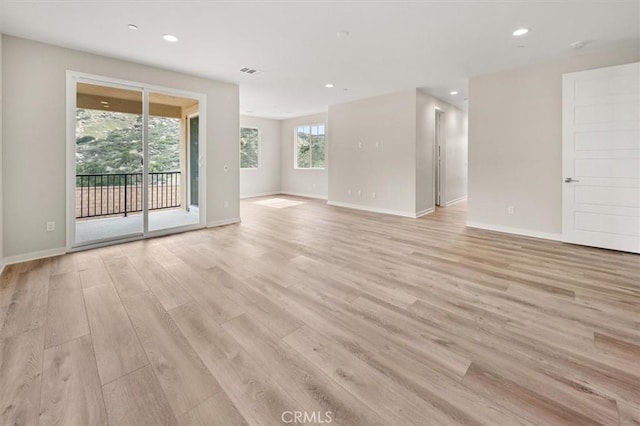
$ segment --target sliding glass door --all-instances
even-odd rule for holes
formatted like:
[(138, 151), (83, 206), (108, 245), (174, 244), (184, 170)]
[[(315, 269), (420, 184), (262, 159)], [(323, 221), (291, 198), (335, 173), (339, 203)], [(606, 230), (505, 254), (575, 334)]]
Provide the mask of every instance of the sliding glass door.
[(69, 248), (105, 244), (110, 242), (187, 229), (204, 225), (204, 214), (199, 205), (203, 189), (199, 178), (204, 173), (200, 140), (202, 129), (197, 117), (203, 107), (203, 99), (198, 95), (184, 95), (179, 92), (110, 81), (71, 73), (68, 78), (69, 86), (69, 141), (68, 172)]
[(201, 221), (198, 206), (190, 203), (194, 193), (198, 191), (198, 185), (189, 178), (190, 173), (199, 173), (199, 165), (198, 150), (194, 154), (190, 137), (194, 133), (188, 116), (198, 113), (199, 103), (196, 99), (153, 92), (149, 92), (148, 157), (149, 205), (149, 231), (155, 231), (197, 224)]
[(76, 87), (75, 136), (75, 245), (82, 245), (94, 242), (142, 235), (143, 231), (143, 161), (143, 91), (134, 89), (77, 82)]

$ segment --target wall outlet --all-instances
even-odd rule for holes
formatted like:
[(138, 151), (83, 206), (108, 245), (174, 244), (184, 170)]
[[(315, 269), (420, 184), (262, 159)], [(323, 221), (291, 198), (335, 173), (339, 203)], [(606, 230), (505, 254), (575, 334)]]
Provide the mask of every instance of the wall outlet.
[(357, 191), (358, 196), (362, 196), (362, 191), (360, 190)]
[(46, 230), (47, 232), (51, 232), (55, 231), (55, 222), (51, 221), (48, 221), (46, 224)]
[(513, 215), (515, 212), (515, 207), (513, 206), (508, 206), (507, 208), (507, 212), (509, 215)]
[(363, 146), (363, 143), (361, 142), (358, 143), (358, 147), (360, 150)]
[(380, 144), (380, 142), (378, 141), (376, 141), (375, 146), (377, 148), (379, 148)]
[(224, 205), (225, 208), (228, 208), (229, 207), (229, 203), (228, 201), (224, 201), (223, 205)]
[(373, 192), (372, 194), (372, 198), (375, 199), (376, 197), (376, 192)]

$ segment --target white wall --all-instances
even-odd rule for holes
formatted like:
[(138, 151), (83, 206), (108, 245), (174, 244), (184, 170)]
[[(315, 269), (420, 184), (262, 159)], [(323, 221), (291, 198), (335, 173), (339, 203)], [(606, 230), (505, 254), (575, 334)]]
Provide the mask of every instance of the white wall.
[(444, 148), (441, 153), (441, 161), (443, 180), (441, 187), (441, 204), (445, 205), (465, 198), (467, 194), (467, 113), (452, 105), (434, 97), (422, 90), (418, 90), (416, 110), (417, 119), (416, 176), (416, 210), (418, 215), (431, 210), (435, 205), (435, 172), (434, 163), (436, 136), (435, 114), (437, 108), (444, 112), (443, 144)]
[(413, 217), (416, 211), (416, 89), (361, 100), (329, 107), (329, 162), (330, 166), (329, 181), (329, 204), (347, 206)]
[(333, 166), (331, 164), (330, 147), (331, 136), (330, 131), (326, 135), (328, 146), (328, 152), (324, 170), (302, 169), (294, 169), (294, 133), (297, 126), (308, 124), (318, 124), (323, 123), (327, 125), (327, 113), (321, 113), (312, 115), (293, 118), (281, 121), (281, 193), (297, 195), (326, 199), (328, 194), (328, 168)]
[(416, 214), (420, 215), (433, 209), (435, 205), (434, 159), (435, 151), (435, 98), (418, 89), (416, 96), (416, 204)]
[[(468, 221), (469, 225), (550, 238), (560, 238), (562, 217), (562, 74), (571, 72), (635, 62), (640, 59), (639, 45), (635, 43), (591, 54), (583, 53), (560, 61), (472, 78), (469, 83), (469, 174)], [(515, 206), (515, 214), (507, 215), (508, 205)]]
[(276, 120), (246, 116), (240, 116), (240, 127), (250, 127), (259, 129), (259, 167), (256, 169), (240, 169), (240, 194), (241, 198), (279, 193), (281, 189), (281, 122)]
[(450, 204), (467, 198), (468, 178), (468, 113), (453, 106), (441, 105), (446, 113), (446, 149), (445, 153), (446, 159), (446, 170), (445, 203)]
[(0, 30), (0, 273), (4, 266), (4, 252), (3, 211), (4, 207), (3, 202), (3, 172), (2, 163), (3, 141), (2, 136), (3, 132), (2, 119), (2, 88), (3, 84), (2, 73), (2, 35)]
[[(4, 178), (4, 192), (4, 256), (16, 259), (31, 254), (48, 254), (64, 248), (66, 236), (65, 185), (66, 109), (66, 70), (71, 70), (207, 94), (207, 223), (215, 224), (239, 219), (239, 90), (237, 85), (219, 82), (12, 37), (3, 36), (3, 102), (4, 125), (3, 132), (4, 154), (3, 158)], [(56, 222), (56, 232), (45, 232), (45, 223), (50, 220)]]

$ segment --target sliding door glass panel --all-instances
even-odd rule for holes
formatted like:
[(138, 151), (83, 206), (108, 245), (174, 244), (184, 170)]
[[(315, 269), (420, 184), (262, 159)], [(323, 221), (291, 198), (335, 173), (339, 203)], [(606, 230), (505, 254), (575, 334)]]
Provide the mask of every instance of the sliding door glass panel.
[(190, 194), (189, 202), (190, 208), (197, 208), (199, 205), (199, 154), (199, 115), (188, 116), (188, 141), (189, 145), (188, 149), (189, 165), (189, 183), (190, 187), (189, 196)]
[(76, 84), (75, 205), (75, 245), (78, 246), (143, 234), (142, 176), (143, 124), (142, 91), (81, 82)]
[[(191, 138), (193, 130), (190, 117), (198, 113), (198, 100), (152, 92), (149, 95), (148, 146), (148, 186), (149, 232), (199, 224), (200, 220), (197, 192), (198, 190), (197, 179), (199, 168), (197, 145), (195, 151)], [(194, 137), (198, 138), (197, 132)]]

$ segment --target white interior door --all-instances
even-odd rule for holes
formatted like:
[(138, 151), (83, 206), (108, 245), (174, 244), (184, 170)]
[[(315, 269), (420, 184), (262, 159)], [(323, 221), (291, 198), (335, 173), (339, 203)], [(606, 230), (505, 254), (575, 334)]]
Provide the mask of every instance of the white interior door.
[(625, 65), (567, 74), (563, 76), (563, 238), (565, 242), (617, 250), (640, 253), (640, 62)]

